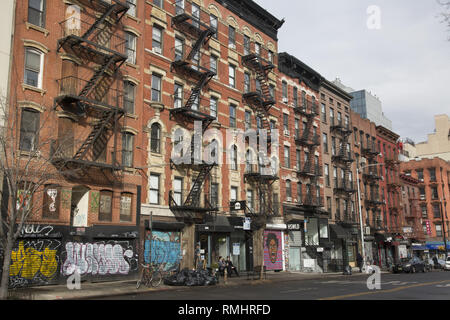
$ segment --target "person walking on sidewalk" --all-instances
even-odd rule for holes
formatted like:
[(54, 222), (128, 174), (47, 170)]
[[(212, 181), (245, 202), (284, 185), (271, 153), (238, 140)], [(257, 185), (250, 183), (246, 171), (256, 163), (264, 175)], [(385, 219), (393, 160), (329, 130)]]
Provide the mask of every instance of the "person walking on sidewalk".
[(236, 267), (235, 267), (230, 259), (230, 257), (228, 256), (226, 261), (225, 261), (227, 269), (228, 274), (231, 279), (231, 277), (233, 270), (236, 274), (238, 278), (239, 276), (239, 275)]
[(359, 252), (357, 255), (357, 264), (360, 271), (362, 274), (363, 258)]
[(194, 254), (194, 269), (197, 270), (198, 268), (198, 263), (199, 265), (201, 254), (200, 247), (197, 243), (196, 248)]
[(227, 266), (223, 258), (221, 257), (223, 256), (219, 256), (218, 260), (218, 264), (219, 274), (223, 276), (224, 276), (224, 273), (225, 269)]

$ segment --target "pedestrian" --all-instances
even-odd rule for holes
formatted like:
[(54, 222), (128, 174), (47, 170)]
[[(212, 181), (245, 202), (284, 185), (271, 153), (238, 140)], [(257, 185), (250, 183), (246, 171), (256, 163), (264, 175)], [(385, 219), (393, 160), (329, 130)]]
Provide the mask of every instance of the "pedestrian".
[(200, 257), (201, 251), (200, 252), (200, 247), (197, 243), (196, 248), (194, 254), (194, 269), (197, 270), (199, 261), (200, 261)]
[(224, 275), (224, 271), (226, 267), (226, 264), (223, 258), (221, 257), (223, 256), (219, 256), (218, 260), (218, 264), (219, 272), (223, 277)]
[(235, 267), (230, 259), (230, 257), (228, 256), (225, 262), (226, 264), (227, 270), (229, 277), (231, 277), (233, 270), (237, 276), (238, 278), (239, 276), (239, 275), (236, 267)]
[(363, 259), (363, 258), (359, 252), (357, 255), (357, 265), (360, 271), (360, 273), (362, 273)]

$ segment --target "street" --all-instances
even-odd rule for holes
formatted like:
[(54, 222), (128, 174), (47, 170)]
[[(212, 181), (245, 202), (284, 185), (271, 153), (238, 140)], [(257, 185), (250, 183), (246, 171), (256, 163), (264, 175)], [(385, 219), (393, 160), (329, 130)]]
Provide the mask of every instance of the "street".
[(225, 300), (347, 300), (450, 300), (450, 272), (440, 271), (434, 271), (426, 273), (406, 274), (381, 274), (381, 290), (368, 290), (367, 285), (368, 275), (361, 275), (350, 277), (343, 276), (330, 279), (300, 280), (252, 284), (243, 277), (242, 285), (226, 287), (194, 287), (190, 288), (184, 287), (171, 290), (150, 292), (137, 295), (118, 296), (109, 298), (105, 298), (101, 300)]

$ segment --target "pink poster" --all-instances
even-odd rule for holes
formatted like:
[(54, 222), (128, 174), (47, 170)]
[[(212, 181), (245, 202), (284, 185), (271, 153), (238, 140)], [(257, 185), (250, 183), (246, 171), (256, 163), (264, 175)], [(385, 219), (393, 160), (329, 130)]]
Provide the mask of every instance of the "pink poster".
[(264, 264), (267, 270), (283, 270), (282, 245), (282, 235), (281, 231), (264, 230)]

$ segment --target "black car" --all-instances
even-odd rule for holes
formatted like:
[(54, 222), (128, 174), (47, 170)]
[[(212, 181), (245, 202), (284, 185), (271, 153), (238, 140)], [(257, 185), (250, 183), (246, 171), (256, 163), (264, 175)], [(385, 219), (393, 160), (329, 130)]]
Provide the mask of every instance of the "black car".
[(400, 263), (395, 264), (393, 267), (393, 273), (405, 272), (406, 273), (424, 272), (429, 271), (424, 261), (417, 257), (414, 257), (410, 259), (402, 259)]

